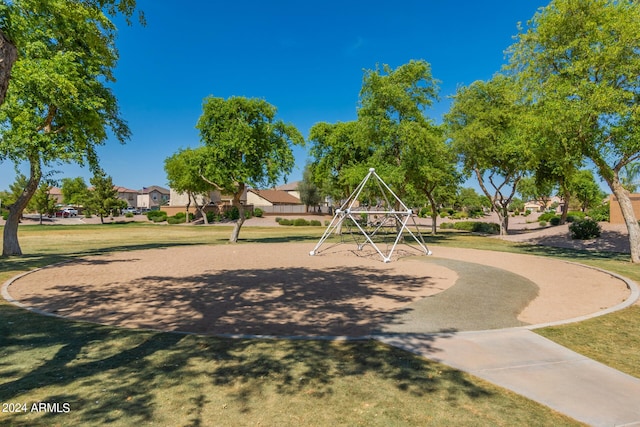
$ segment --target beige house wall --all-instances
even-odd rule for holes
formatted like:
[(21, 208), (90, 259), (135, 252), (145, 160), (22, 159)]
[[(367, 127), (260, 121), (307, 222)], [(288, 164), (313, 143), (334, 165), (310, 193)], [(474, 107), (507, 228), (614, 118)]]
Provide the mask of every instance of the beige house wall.
[[(617, 199), (614, 195), (610, 195), (610, 224), (624, 224), (624, 220)], [(636, 218), (640, 219), (640, 194), (634, 193), (635, 194), (630, 194), (630, 198)]]
[(263, 198), (251, 191), (250, 191), (248, 192), (247, 193), (247, 204), (251, 204), (252, 205), (261, 207), (266, 206), (273, 206), (273, 203)]

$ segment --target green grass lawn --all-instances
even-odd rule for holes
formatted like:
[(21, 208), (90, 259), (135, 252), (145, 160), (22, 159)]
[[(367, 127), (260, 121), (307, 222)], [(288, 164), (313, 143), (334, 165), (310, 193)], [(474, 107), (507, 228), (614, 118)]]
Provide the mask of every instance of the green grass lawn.
[[(0, 425), (30, 426), (39, 425), (99, 426), (109, 423), (115, 426), (147, 425), (176, 426), (297, 425), (404, 426), (426, 425), (504, 426), (521, 425), (581, 425), (532, 401), (461, 372), (374, 341), (325, 341), (241, 340), (130, 330), (40, 316), (0, 301), (0, 401), (6, 410), (26, 407), (27, 412), (0, 412)], [(231, 227), (164, 226), (147, 224), (118, 224), (97, 226), (22, 226), (19, 236), (25, 257), (0, 259), (0, 282), (24, 271), (86, 254), (179, 245), (226, 244)], [(636, 307), (578, 324), (537, 331), (553, 340), (640, 378), (640, 333), (637, 328), (640, 310)], [(628, 263), (623, 256), (542, 250), (455, 232), (428, 239), (428, 243), (564, 257), (611, 270), (640, 281), (639, 268)], [(245, 227), (241, 234), (242, 242), (308, 241), (313, 246), (323, 231), (323, 227)], [(35, 402), (68, 403), (68, 412), (56, 413), (30, 412)]]

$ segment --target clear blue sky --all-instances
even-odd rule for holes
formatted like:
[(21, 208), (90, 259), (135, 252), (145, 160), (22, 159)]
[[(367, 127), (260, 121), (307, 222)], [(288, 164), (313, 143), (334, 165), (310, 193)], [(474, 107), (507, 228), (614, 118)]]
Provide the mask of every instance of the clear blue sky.
[[(122, 114), (132, 130), (131, 140), (123, 146), (114, 140), (99, 149), (102, 165), (117, 185), (135, 189), (153, 185), (167, 186), (163, 165), (166, 158), (181, 148), (198, 146), (199, 138), (195, 125), (202, 111), (202, 100), (209, 95), (218, 97), (241, 96), (262, 98), (278, 108), (278, 118), (295, 125), (305, 137), (316, 122), (354, 121), (364, 69), (375, 69), (376, 64), (388, 64), (394, 68), (415, 59), (423, 59), (431, 64), (433, 76), (440, 81), (440, 100), (428, 114), (438, 122), (449, 107), (449, 98), (459, 86), (490, 78), (504, 64), (504, 50), (514, 42), (518, 22), (526, 23), (549, 0), (402, 0), (396, 1), (362, 0), (307, 0), (242, 1), (190, 0), (181, 3), (165, 0), (137, 0), (146, 15), (147, 27), (135, 23), (130, 27), (117, 20), (119, 30), (117, 44), (120, 56), (113, 89), (118, 99)], [(75, 166), (59, 165), (57, 178), (83, 176), (88, 184), (90, 172)], [(288, 181), (299, 180), (308, 156), (304, 148), (295, 150), (297, 165)], [(0, 189), (7, 189), (15, 174), (11, 163), (0, 164)]]

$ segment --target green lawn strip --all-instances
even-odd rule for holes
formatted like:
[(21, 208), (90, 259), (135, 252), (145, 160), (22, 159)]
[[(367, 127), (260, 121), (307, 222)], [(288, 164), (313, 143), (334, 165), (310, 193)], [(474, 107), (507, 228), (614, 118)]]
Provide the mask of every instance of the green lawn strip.
[[(0, 425), (131, 425), (135, 424), (180, 425), (414, 425), (580, 425), (543, 406), (466, 374), (373, 341), (351, 342), (265, 340), (235, 340), (130, 330), (69, 321), (37, 315), (15, 307), (3, 301), (0, 306), (0, 401), (31, 404), (35, 402), (69, 402), (72, 411), (63, 414), (29, 413), (0, 413)], [(107, 251), (189, 244), (224, 244), (230, 233), (230, 227), (172, 227), (140, 224), (116, 226), (44, 227), (22, 227), (20, 238), (26, 257), (1, 260), (0, 280), (4, 281), (23, 271), (73, 257)], [(273, 242), (293, 240), (315, 242), (322, 231), (312, 227), (252, 229), (240, 234), (246, 242)], [(454, 234), (441, 237), (439, 243), (469, 247), (488, 246), (527, 254), (529, 249), (472, 236)], [(603, 324), (611, 333), (611, 343), (606, 345), (609, 354), (617, 354), (622, 347), (637, 355), (640, 344), (623, 336), (617, 337), (609, 324)], [(600, 318), (613, 324), (637, 322), (638, 309), (630, 309), (579, 324), (598, 324)], [(622, 262), (615, 260), (598, 260), (606, 266)], [(631, 317), (622, 321), (622, 312)]]
[[(29, 409), (26, 413), (0, 414), (0, 425), (101, 425), (128, 426), (137, 424), (174, 425), (380, 425), (580, 425), (531, 401), (455, 370), (374, 341), (345, 342), (270, 340), (238, 340), (130, 330), (38, 316), (2, 302), (0, 306), (2, 347), (0, 351), (0, 402), (25, 403)], [(69, 413), (49, 414), (29, 411), (38, 401), (69, 403)]]

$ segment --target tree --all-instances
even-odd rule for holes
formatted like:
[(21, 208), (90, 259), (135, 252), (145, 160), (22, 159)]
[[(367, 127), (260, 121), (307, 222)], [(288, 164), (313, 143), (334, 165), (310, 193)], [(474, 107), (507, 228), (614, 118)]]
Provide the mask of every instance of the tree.
[(372, 154), (372, 148), (367, 144), (361, 124), (356, 121), (332, 123), (318, 122), (310, 129), (309, 138), (311, 143), (310, 152), (312, 159), (311, 166), (313, 183), (320, 189), (322, 195), (330, 197), (333, 201), (338, 202), (347, 198), (366, 175), (369, 168), (369, 160)]
[(584, 212), (593, 207), (601, 205), (605, 197), (595, 179), (591, 170), (584, 169), (579, 171), (575, 175), (569, 185), (569, 189), (571, 194), (579, 203), (581, 211)]
[[(20, 9), (24, 7), (27, 12), (31, 6), (34, 11), (39, 9), (42, 4), (50, 0), (33, 0), (30, 2), (22, 2), (17, 0), (0, 4), (0, 106), (4, 101), (10, 80), (12, 68), (18, 58), (18, 50), (16, 46), (22, 43), (24, 37), (28, 35), (22, 32), (25, 28), (16, 28), (11, 25), (11, 14), (14, 8)], [(127, 23), (135, 11), (136, 7), (136, 0), (68, 0), (69, 4), (74, 1), (93, 8), (103, 9), (112, 16), (117, 14), (121, 14), (127, 17)], [(144, 25), (145, 21), (144, 15), (140, 10), (139, 15), (139, 22)]]
[[(182, 149), (165, 160), (165, 169), (170, 187), (179, 193), (186, 193), (188, 198), (186, 209), (186, 218), (189, 218), (189, 207), (192, 199), (195, 202), (196, 209), (200, 210), (204, 223), (207, 224), (207, 217), (204, 208), (209, 192), (213, 191), (214, 187), (202, 178), (202, 170), (207, 161), (206, 153), (200, 148), (198, 149)], [(197, 204), (198, 196), (201, 196), (203, 201), (202, 207)]]
[(556, 184), (551, 180), (536, 176), (528, 176), (522, 178), (517, 185), (517, 192), (522, 197), (523, 201), (535, 201), (541, 204), (542, 207), (546, 209), (553, 195)]
[(87, 207), (91, 212), (97, 214), (100, 218), (102, 224), (104, 224), (104, 217), (118, 211), (126, 206), (126, 201), (118, 200), (118, 193), (113, 184), (111, 177), (106, 175), (104, 171), (100, 170), (96, 170), (90, 181), (93, 188), (90, 192)]
[(456, 193), (458, 187), (463, 179), (456, 166), (456, 155), (446, 142), (442, 130), (428, 123), (416, 124), (412, 126), (404, 126), (403, 138), (406, 142), (403, 165), (407, 187), (425, 195), (431, 208), (431, 234), (436, 234), (437, 230), (438, 207), (451, 199), (451, 195)]
[(316, 207), (320, 204), (322, 200), (322, 196), (318, 188), (313, 181), (313, 173), (312, 166), (308, 164), (305, 168), (303, 172), (303, 179), (299, 184), (297, 189), (300, 195), (300, 200), (304, 203), (306, 207), (306, 211), (308, 212), (310, 206), (314, 206), (314, 212)]
[(74, 162), (96, 168), (98, 163), (95, 148), (107, 139), (108, 131), (122, 143), (129, 137), (129, 129), (120, 116), (116, 99), (107, 84), (114, 80), (112, 72), (117, 60), (117, 52), (114, 45), (115, 28), (108, 18), (97, 8), (77, 1), (49, 0), (15, 0), (9, 8), (10, 32), (19, 36), (18, 59), (13, 68), (12, 78), (5, 102), (0, 108), (0, 124), (4, 130), (0, 142), (0, 158), (8, 158), (15, 162), (26, 162), (29, 167), (28, 184), (10, 210), (4, 230), (3, 256), (22, 255), (18, 240), (17, 231), (20, 216), (37, 189), (45, 167), (55, 162)]
[(555, 136), (549, 142), (563, 147), (569, 153), (590, 159), (617, 199), (629, 233), (632, 263), (640, 263), (640, 227), (635, 216), (628, 192), (621, 181), (620, 172), (626, 165), (640, 159), (640, 111), (637, 107), (640, 96), (640, 50), (640, 2), (628, 0), (596, 0), (590, 1), (554, 0), (533, 17), (527, 30), (521, 30), (517, 41), (510, 49), (510, 68), (525, 88), (531, 108), (535, 108), (545, 118), (537, 123), (547, 134)]
[[(425, 115), (425, 111), (437, 98), (437, 81), (432, 77), (430, 64), (422, 60), (413, 60), (395, 69), (386, 65), (365, 72), (360, 97), (360, 107), (358, 111), (358, 119), (361, 124), (367, 142), (371, 148), (371, 156), (368, 167), (375, 167), (379, 175), (385, 176), (385, 182), (391, 186), (399, 197), (403, 198), (410, 180), (410, 173), (406, 170), (407, 160), (417, 160), (413, 156), (429, 154), (429, 150), (422, 150), (421, 145), (427, 144), (432, 145), (436, 143), (438, 131), (434, 125)], [(420, 168), (414, 163), (412, 169), (412, 174), (419, 174)], [(423, 158), (421, 164), (426, 165), (427, 159)], [(433, 148), (434, 153), (439, 149)]]
[(528, 161), (533, 159), (532, 151), (521, 131), (522, 122), (525, 121), (523, 108), (519, 103), (519, 92), (513, 80), (506, 76), (498, 74), (489, 82), (477, 81), (468, 86), (460, 88), (455, 96), (453, 105), (445, 117), (448, 135), (453, 142), (454, 149), (460, 156), (466, 173), (474, 173), (484, 194), (491, 200), (492, 211), (496, 212), (500, 221), (500, 235), (508, 234), (508, 207), (516, 191), (518, 183), (531, 167)]
[(43, 215), (53, 215), (56, 210), (56, 198), (51, 197), (50, 193), (51, 187), (50, 183), (45, 181), (40, 185), (33, 198), (33, 203), (36, 210), (39, 214), (39, 223), (42, 224), (43, 220)]
[(204, 180), (219, 189), (233, 195), (233, 204), (238, 210), (239, 216), (229, 241), (236, 243), (245, 218), (244, 206), (241, 201), (248, 184), (255, 187), (275, 185), (278, 179), (289, 174), (295, 165), (291, 145), (304, 145), (304, 138), (294, 126), (276, 119), (276, 108), (263, 100), (234, 97), (226, 99), (210, 96), (203, 101), (203, 112), (197, 124), (204, 147), (203, 152), (207, 157), (207, 163), (203, 165), (202, 176)]
[(631, 193), (636, 193), (639, 183), (638, 179), (640, 176), (640, 162), (631, 162), (623, 166), (620, 172), (620, 179), (622, 184), (625, 189)]
[(63, 203), (76, 206), (81, 206), (85, 204), (88, 198), (88, 190), (87, 185), (82, 177), (77, 177), (75, 178), (63, 178), (62, 181), (61, 191), (63, 198)]

